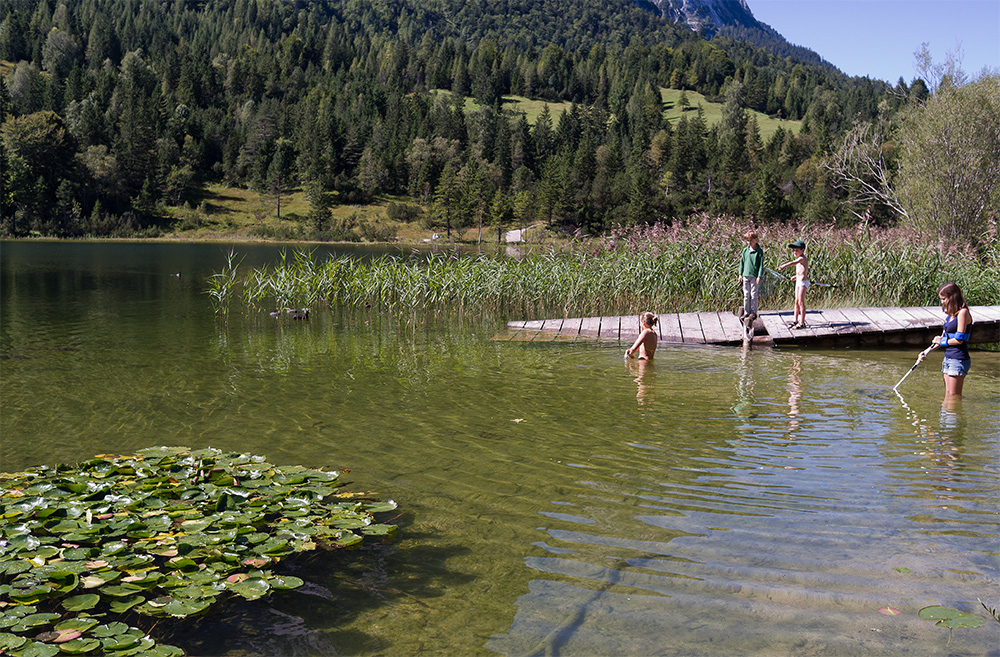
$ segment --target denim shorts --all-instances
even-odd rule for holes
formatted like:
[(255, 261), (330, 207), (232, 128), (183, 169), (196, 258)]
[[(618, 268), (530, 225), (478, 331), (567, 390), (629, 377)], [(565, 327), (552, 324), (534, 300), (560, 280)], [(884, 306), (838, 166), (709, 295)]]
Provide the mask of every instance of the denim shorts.
[(963, 377), (967, 375), (971, 365), (971, 359), (960, 359), (945, 357), (942, 363), (942, 373), (949, 376), (958, 376)]

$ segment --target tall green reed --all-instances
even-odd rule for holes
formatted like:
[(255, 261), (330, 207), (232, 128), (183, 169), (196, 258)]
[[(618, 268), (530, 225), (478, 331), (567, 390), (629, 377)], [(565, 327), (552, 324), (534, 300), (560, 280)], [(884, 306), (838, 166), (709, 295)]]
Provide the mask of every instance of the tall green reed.
[[(283, 252), (276, 264), (256, 269), (241, 279), (242, 300), (251, 307), (260, 309), (339, 304), (414, 314), (453, 312), (523, 318), (632, 314), (647, 310), (663, 313), (737, 308), (742, 293), (736, 274), (744, 227), (733, 221), (705, 216), (667, 227), (660, 226), (613, 230), (600, 239), (575, 243), (562, 250), (549, 250), (520, 256), (433, 254), (421, 260), (387, 256), (368, 261), (343, 256), (319, 259), (310, 251)], [(997, 241), (980, 257), (926, 243), (903, 231), (870, 228), (795, 227), (780, 225), (758, 229), (770, 269), (792, 258), (786, 243), (796, 239), (806, 239), (812, 280), (838, 285), (810, 290), (810, 306), (899, 305), (927, 305), (936, 303), (936, 288), (947, 279), (962, 285), (970, 304), (1000, 304), (1000, 255)], [(772, 276), (763, 287), (763, 308), (790, 308), (792, 286)], [(235, 279), (235, 268), (226, 268), (220, 280)], [(237, 284), (226, 282), (227, 295)]]
[(209, 276), (207, 290), (217, 314), (227, 316), (234, 291), (238, 286), (237, 271), (242, 259), (236, 260), (235, 252), (231, 250), (227, 253), (227, 262), (222, 271)]

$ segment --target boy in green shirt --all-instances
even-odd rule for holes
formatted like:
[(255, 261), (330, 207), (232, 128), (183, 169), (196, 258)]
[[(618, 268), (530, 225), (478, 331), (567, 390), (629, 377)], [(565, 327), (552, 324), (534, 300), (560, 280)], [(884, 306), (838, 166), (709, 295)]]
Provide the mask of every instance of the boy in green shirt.
[(742, 281), (744, 300), (739, 316), (741, 320), (748, 316), (757, 316), (759, 301), (759, 287), (764, 268), (764, 252), (758, 243), (758, 234), (752, 230), (747, 230), (743, 236), (747, 244), (742, 250), (738, 277)]

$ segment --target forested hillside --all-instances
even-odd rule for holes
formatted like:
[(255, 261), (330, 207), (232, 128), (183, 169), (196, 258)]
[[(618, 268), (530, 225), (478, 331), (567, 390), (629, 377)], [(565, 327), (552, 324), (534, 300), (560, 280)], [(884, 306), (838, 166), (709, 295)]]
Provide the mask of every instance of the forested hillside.
[[(763, 221), (830, 217), (836, 196), (816, 162), (855, 121), (875, 118), (880, 102), (891, 110), (922, 87), (890, 94), (884, 83), (844, 76), (826, 66), (779, 57), (754, 46), (725, 39), (710, 42), (624, 0), (0, 0), (2, 147), (2, 233), (9, 234), (95, 235), (153, 234), (162, 228), (165, 207), (190, 202), (206, 181), (253, 188), (279, 199), (293, 188), (308, 190), (315, 226), (322, 227), (331, 204), (363, 203), (379, 195), (405, 196), (429, 209), (429, 221), (448, 229), (478, 222), (502, 226), (538, 222), (569, 231), (598, 232), (614, 224), (668, 221), (700, 209)], [(725, 103), (722, 120), (709, 126), (698, 108), (690, 106), (675, 126), (664, 119), (660, 88), (688, 89)], [(574, 104), (560, 117), (544, 111), (533, 123), (505, 108), (503, 95)], [(765, 143), (748, 109), (804, 122), (798, 134), (780, 130)], [(469, 96), (483, 107), (467, 114), (462, 97)]]

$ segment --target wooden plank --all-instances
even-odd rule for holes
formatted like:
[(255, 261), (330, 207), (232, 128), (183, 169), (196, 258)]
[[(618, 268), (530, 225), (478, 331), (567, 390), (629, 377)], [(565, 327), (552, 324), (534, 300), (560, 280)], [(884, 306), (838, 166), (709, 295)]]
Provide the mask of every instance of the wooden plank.
[(815, 342), (824, 346), (855, 346), (860, 344), (860, 330), (838, 309), (823, 309), (822, 314), (821, 336)]
[[(620, 322), (620, 334), (619, 341), (626, 342), (630, 345), (638, 336), (640, 332), (640, 328), (638, 316), (622, 316), (618, 318)], [(656, 326), (653, 331), (657, 331)]]
[(925, 326), (927, 322), (923, 319), (917, 318), (907, 312), (904, 308), (887, 307), (881, 309), (900, 325), (907, 328), (921, 328)]
[(852, 322), (856, 330), (860, 333), (880, 332), (879, 327), (867, 316), (856, 308), (841, 308), (840, 311), (848, 321)]
[(900, 323), (891, 317), (884, 309), (875, 307), (858, 308), (864, 314), (870, 318), (883, 332), (888, 331), (895, 331), (905, 329), (906, 325)]
[(575, 336), (579, 334), (582, 326), (583, 318), (569, 318), (564, 320), (561, 331), (563, 334), (567, 334)]
[[(794, 313), (790, 310), (762, 312), (758, 319), (758, 330), (762, 324), (769, 340), (776, 344), (809, 344), (826, 346), (860, 344), (902, 344), (923, 345), (941, 330), (942, 312), (937, 306), (887, 307), (813, 309), (807, 313), (808, 329), (789, 329)], [(507, 328), (492, 338), (499, 341), (569, 341), (592, 338), (631, 342), (639, 331), (637, 316), (608, 316), (534, 320), (515, 320), (507, 323)], [(661, 340), (701, 344), (741, 344), (743, 332), (742, 322), (732, 313), (703, 312), (699, 313), (668, 313), (660, 316), (656, 329)], [(971, 306), (974, 318), (971, 341), (979, 343), (1000, 341), (1000, 306)]]
[[(620, 322), (621, 340), (633, 340), (638, 336), (640, 329), (639, 315), (633, 315), (631, 316), (623, 316), (619, 318)], [(658, 326), (654, 328), (659, 336)]]
[(906, 307), (894, 309), (888, 308), (885, 311), (911, 318), (903, 340), (903, 343), (916, 346), (923, 346), (929, 344), (933, 336), (941, 331), (941, 318), (939, 313), (931, 313), (923, 307)]
[(579, 332), (580, 335), (592, 337), (597, 337), (600, 335), (601, 321), (601, 317), (586, 317), (588, 318), (583, 318)]
[(841, 312), (841, 309), (824, 309), (823, 316), (827, 332), (833, 335), (843, 335), (847, 334), (856, 335), (860, 333), (859, 329), (855, 326), (853, 322)]
[[(834, 332), (832, 326), (834, 322), (827, 315), (828, 309), (807, 309), (806, 318), (808, 329), (817, 335), (828, 335)], [(793, 334), (797, 332), (794, 329)], [(802, 329), (797, 330), (802, 332)]]
[(901, 343), (911, 345), (927, 345), (931, 338), (931, 333), (937, 330), (938, 322), (927, 315), (921, 310), (916, 312), (916, 317), (905, 308), (884, 308), (883, 310), (895, 318), (907, 328), (902, 336)]
[(972, 313), (974, 322), (982, 320), (993, 321), (1000, 321), (1000, 306), (971, 306), (970, 309)]
[(701, 312), (699, 317), (705, 341), (710, 344), (722, 344), (726, 342), (726, 334), (722, 327), (718, 312)]
[(622, 318), (619, 316), (614, 316), (610, 317), (601, 317), (601, 324), (600, 335), (601, 339), (616, 340), (616, 341), (620, 340), (621, 330), (621, 322)]
[(919, 308), (925, 311), (938, 319), (939, 322), (943, 322), (944, 316), (944, 312), (938, 304), (933, 306), (923, 306)]
[(901, 324), (890, 316), (884, 309), (875, 307), (867, 307), (858, 309), (858, 310), (871, 319), (879, 330), (880, 334), (879, 338), (872, 343), (876, 344), (899, 345), (911, 343), (907, 340), (906, 332), (907, 326)]
[(810, 342), (814, 339), (824, 334), (824, 330), (822, 326), (816, 323), (819, 319), (814, 311), (807, 311), (807, 326), (804, 328), (789, 328), (789, 332), (795, 340), (804, 343)]
[(660, 316), (659, 323), (661, 330), (660, 336), (662, 340), (674, 342), (682, 342), (682, 337), (681, 328), (678, 315), (674, 312), (669, 314)]
[(938, 307), (937, 312), (932, 312), (923, 307), (904, 307), (899, 309), (916, 320), (929, 326), (935, 324), (940, 326), (943, 321), (943, 314)]
[(705, 339), (698, 313), (679, 313), (678, 318), (680, 322), (682, 339), (684, 343), (696, 343), (705, 344)]
[(743, 339), (743, 325), (736, 315), (729, 313), (719, 313), (718, 315), (725, 337), (727, 343), (741, 344)]
[(557, 319), (549, 319), (543, 320), (542, 329), (544, 331), (553, 331), (557, 332), (561, 329), (563, 322), (563, 318)]
[(768, 334), (774, 341), (788, 340), (795, 339), (788, 327), (793, 318), (793, 311), (776, 311), (759, 314), (760, 318), (763, 323)]
[(803, 329), (791, 329), (792, 335), (804, 336), (808, 338), (822, 338), (834, 336), (837, 332), (833, 326), (834, 322), (827, 315), (828, 310), (824, 309), (807, 310), (806, 317), (807, 328)]

